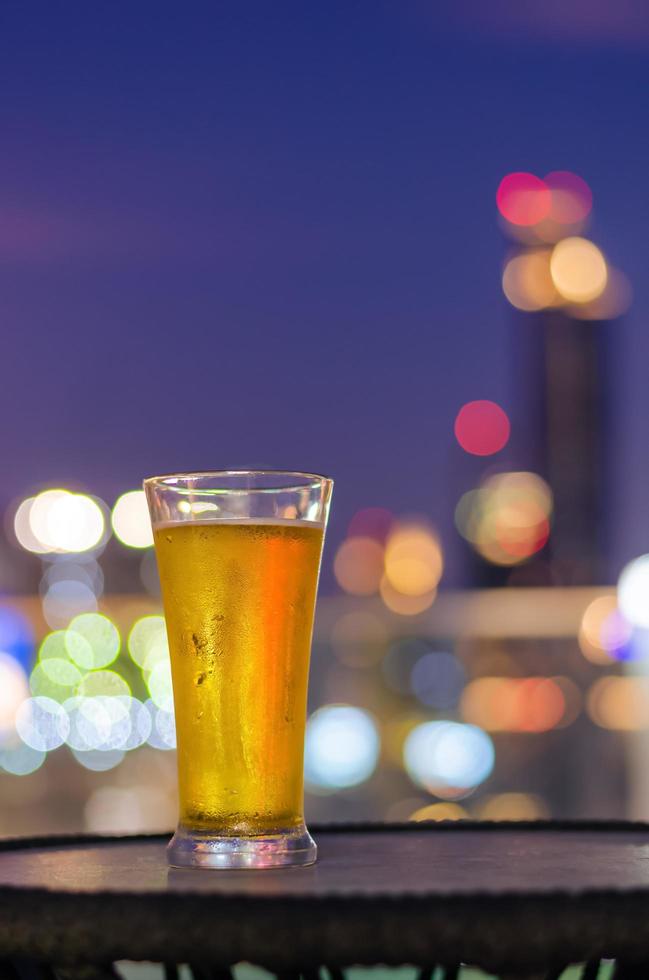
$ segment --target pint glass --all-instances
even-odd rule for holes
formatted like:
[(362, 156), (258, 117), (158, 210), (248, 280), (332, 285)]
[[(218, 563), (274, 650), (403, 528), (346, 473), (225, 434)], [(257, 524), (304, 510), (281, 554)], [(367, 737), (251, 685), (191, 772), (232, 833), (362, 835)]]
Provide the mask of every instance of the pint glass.
[(143, 481), (152, 522), (170, 650), (178, 750), (179, 824), (167, 851), (170, 865), (177, 867), (223, 868), (260, 868), (310, 864), (316, 860), (316, 847), (305, 826), (303, 811), (303, 758), (310, 648), (321, 553), (333, 483), (325, 477), (303, 473), (260, 471), (220, 471), (154, 477)]

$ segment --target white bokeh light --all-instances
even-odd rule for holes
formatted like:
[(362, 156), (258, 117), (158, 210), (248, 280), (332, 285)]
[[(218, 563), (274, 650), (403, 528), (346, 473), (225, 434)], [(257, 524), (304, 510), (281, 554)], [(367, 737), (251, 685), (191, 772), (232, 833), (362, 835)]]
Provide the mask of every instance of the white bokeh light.
[(376, 723), (369, 713), (359, 708), (342, 704), (332, 704), (320, 708), (308, 719), (305, 746), (305, 777), (308, 784), (325, 789), (334, 790), (355, 786), (367, 780), (376, 768), (380, 747), (380, 741)]
[(437, 789), (460, 788), (473, 788), (486, 779), (493, 769), (495, 755), (492, 740), (484, 731), (476, 726), (447, 721), (431, 721), (416, 726), (407, 737), (404, 747), (404, 763), (407, 771), (413, 781), (433, 793)]
[(64, 743), (69, 732), (70, 726), (69, 718), (62, 705), (50, 698), (41, 696), (26, 699), (20, 706), (16, 715), (16, 731), (24, 743), (33, 749), (43, 752), (51, 751)]
[(140, 490), (134, 490), (122, 494), (115, 503), (112, 513), (112, 525), (115, 535), (123, 545), (133, 548), (147, 548), (153, 546), (153, 536), (148, 509), (144, 492)]
[(649, 629), (649, 555), (642, 555), (625, 566), (618, 580), (618, 608), (627, 622), (633, 626)]
[[(100, 545), (104, 536), (105, 522), (102, 507), (89, 495), (72, 493), (63, 489), (51, 489), (38, 494), (32, 501), (27, 513), (29, 530), (42, 552), (65, 553), (80, 553), (91, 550)], [(14, 523), (14, 528), (18, 537), (19, 525), (19, 514), (22, 522), (22, 513), (19, 508)]]

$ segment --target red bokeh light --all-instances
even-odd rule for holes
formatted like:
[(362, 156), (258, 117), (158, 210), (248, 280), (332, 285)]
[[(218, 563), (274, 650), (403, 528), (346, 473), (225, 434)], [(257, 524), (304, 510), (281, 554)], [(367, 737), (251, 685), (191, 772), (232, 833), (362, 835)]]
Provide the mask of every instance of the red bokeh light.
[(551, 201), (549, 215), (551, 219), (561, 224), (571, 225), (579, 222), (586, 218), (592, 208), (592, 193), (587, 183), (580, 176), (568, 171), (556, 171), (547, 175), (544, 182), (550, 191)]
[(530, 173), (516, 172), (504, 177), (497, 190), (496, 200), (498, 209), (503, 217), (512, 224), (519, 226), (533, 226), (549, 215), (552, 203), (552, 196), (550, 190), (544, 181)]
[(348, 537), (368, 537), (385, 544), (385, 542), (394, 521), (394, 515), (387, 509), (378, 507), (370, 507), (359, 510), (352, 518), (348, 527)]
[(483, 456), (491, 455), (499, 451), (507, 444), (510, 434), (510, 423), (507, 415), (501, 407), (492, 401), (484, 400), (477, 400), (465, 404), (460, 410), (456, 418), (454, 428), (455, 436), (460, 446), (467, 452), (474, 455)]

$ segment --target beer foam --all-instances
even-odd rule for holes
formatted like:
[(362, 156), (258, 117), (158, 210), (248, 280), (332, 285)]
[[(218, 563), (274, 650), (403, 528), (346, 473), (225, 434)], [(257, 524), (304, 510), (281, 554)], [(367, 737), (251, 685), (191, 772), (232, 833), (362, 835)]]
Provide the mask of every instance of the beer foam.
[(154, 530), (190, 525), (194, 527), (203, 527), (218, 524), (230, 526), (269, 526), (324, 529), (324, 522), (280, 517), (249, 517), (243, 518), (237, 517), (229, 518), (218, 515), (208, 519), (203, 514), (200, 519), (192, 519), (191, 514), (179, 520), (155, 522), (152, 525)]

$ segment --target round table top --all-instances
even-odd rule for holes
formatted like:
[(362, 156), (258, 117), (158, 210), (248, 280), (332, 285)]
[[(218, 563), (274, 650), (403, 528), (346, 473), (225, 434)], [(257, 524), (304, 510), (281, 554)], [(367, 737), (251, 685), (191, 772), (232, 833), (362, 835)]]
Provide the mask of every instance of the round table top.
[(229, 965), (244, 959), (281, 970), (360, 963), (476, 963), (491, 969), (535, 969), (601, 957), (649, 961), (649, 825), (580, 823), (498, 824), (452, 823), (312, 828), (319, 847), (319, 862), (310, 868), (245, 871), (168, 869), (165, 860), (166, 837), (89, 837), (16, 840), (0, 842), (0, 957), (32, 956), (56, 963), (136, 959)]

